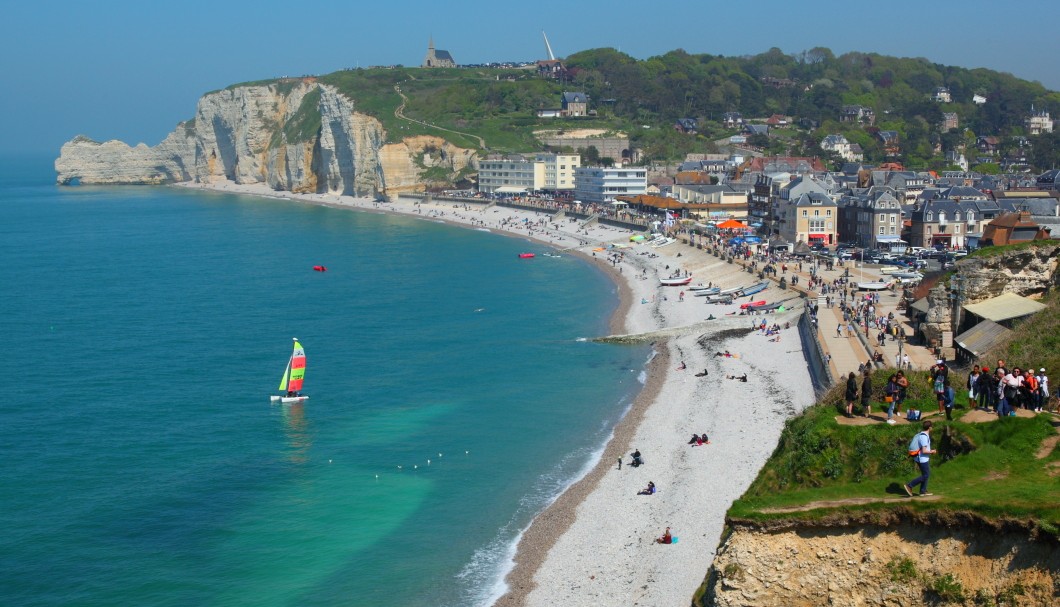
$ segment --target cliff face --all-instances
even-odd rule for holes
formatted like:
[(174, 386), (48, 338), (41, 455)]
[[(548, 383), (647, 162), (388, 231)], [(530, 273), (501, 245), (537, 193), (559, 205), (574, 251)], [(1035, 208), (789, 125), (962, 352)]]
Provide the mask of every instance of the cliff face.
[(869, 526), (835, 529), (792, 529), (768, 532), (738, 528), (723, 544), (712, 567), (703, 604), (721, 607), (788, 607), (829, 605), (862, 606), (875, 605), (894, 606), (931, 604), (1004, 605), (1056, 605), (1060, 580), (1060, 547), (1029, 541), (1027, 533), (980, 530), (901, 524), (885, 528)]
[(1060, 252), (1060, 244), (1045, 244), (1038, 246), (1018, 249), (987, 257), (972, 257), (959, 262), (958, 267), (964, 280), (965, 300), (973, 302), (983, 300), (1009, 292), (1024, 296), (1040, 296), (1056, 284), (1058, 259)]
[(210, 182), (227, 180), (242, 184), (264, 183), (277, 190), (369, 196), (384, 192), (423, 189), (423, 173), (432, 167), (442, 167), (445, 174), (455, 174), (473, 161), (474, 151), (455, 147), (438, 138), (420, 137), (398, 144), (383, 145), (386, 138), (380, 121), (356, 111), (353, 102), (328, 86), (306, 79), (295, 82), (237, 87), (205, 95), (199, 101), (194, 120), (182, 124), (158, 146), (130, 146), (118, 141), (98, 142), (79, 136), (64, 145), (55, 165), (59, 184), (157, 184), (184, 181)]

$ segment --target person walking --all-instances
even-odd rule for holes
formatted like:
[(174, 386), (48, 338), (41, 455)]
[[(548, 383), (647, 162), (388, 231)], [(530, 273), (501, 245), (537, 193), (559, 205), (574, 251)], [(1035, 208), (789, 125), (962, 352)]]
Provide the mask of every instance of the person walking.
[(915, 435), (909, 446), (909, 451), (920, 470), (921, 475), (902, 486), (909, 497), (913, 497), (913, 488), (919, 486), (919, 497), (934, 495), (928, 492), (928, 483), (930, 475), (930, 455), (937, 452), (931, 448), (930, 432), (933, 425), (931, 420), (925, 420), (922, 425), (922, 431)]
[(863, 373), (863, 378), (861, 388), (861, 403), (863, 416), (867, 418), (871, 412), (871, 406), (870, 401), (872, 392), (871, 373), (868, 363)]

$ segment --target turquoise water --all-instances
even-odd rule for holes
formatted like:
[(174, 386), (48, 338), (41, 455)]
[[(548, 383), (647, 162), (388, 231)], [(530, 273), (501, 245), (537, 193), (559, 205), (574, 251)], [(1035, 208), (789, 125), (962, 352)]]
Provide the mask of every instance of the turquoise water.
[[(306, 206), (275, 200), (165, 188), (55, 187), (50, 158), (4, 158), (0, 164), (0, 204), (6, 219), (0, 246), (0, 276), (6, 289), (0, 305), (12, 360), (1, 411), (0, 605), (477, 605), (493, 593), (514, 540), (536, 512), (591, 461), (636, 392), (647, 350), (587, 343), (576, 338), (604, 334), (617, 301), (616, 289), (597, 269), (571, 257), (516, 260), (516, 252), (542, 248), (513, 238), (414, 219)], [(304, 407), (269, 404), (297, 335), (308, 355)]]

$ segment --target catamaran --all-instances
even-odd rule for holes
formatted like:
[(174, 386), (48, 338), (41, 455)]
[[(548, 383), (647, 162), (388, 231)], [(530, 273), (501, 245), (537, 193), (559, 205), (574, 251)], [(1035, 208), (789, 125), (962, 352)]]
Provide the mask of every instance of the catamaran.
[(278, 401), (285, 404), (305, 402), (309, 397), (299, 393), (303, 385), (306, 361), (304, 349), (297, 338), (293, 338), (293, 351), (286, 368), (278, 389), (283, 395), (272, 395), (270, 399), (273, 403)]

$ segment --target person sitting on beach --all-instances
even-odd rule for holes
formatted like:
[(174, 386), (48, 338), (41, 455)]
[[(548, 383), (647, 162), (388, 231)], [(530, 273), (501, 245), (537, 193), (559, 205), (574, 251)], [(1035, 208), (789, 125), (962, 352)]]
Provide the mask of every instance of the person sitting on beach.
[(644, 489), (638, 492), (638, 495), (652, 495), (656, 492), (656, 488), (653, 482), (649, 481), (648, 486)]
[(726, 378), (729, 379), (740, 381), (745, 383), (748, 381), (748, 377), (746, 373), (744, 375), (740, 376), (731, 375), (727, 375)]
[(672, 544), (673, 542), (672, 535), (669, 527), (667, 527), (662, 537), (655, 539), (655, 543), (666, 544)]
[(695, 377), (704, 377), (709, 375), (708, 370), (705, 368), (701, 373), (697, 373), (696, 372)]
[(701, 446), (705, 444), (709, 444), (708, 436), (705, 432), (701, 435), (694, 435), (696, 439), (695, 443), (689, 443), (693, 446)]
[(643, 460), (642, 455), (638, 449), (631, 453), (631, 460), (630, 465), (634, 467), (638, 467), (644, 463)]
[(684, 361), (681, 361), (680, 365), (677, 368), (677, 370), (684, 370), (686, 369), (686, 365)]
[(687, 444), (691, 445), (695, 445), (696, 444), (702, 440), (699, 435), (694, 433), (691, 438), (688, 442)]

